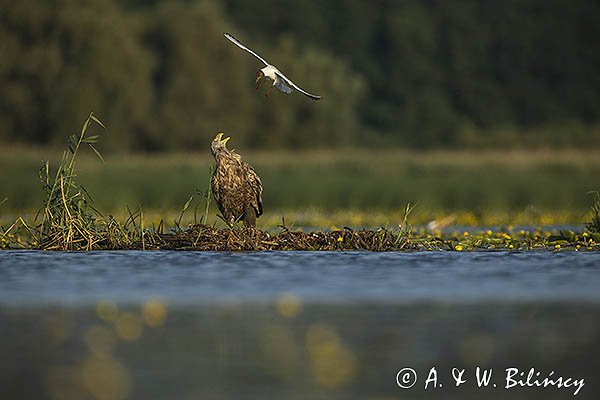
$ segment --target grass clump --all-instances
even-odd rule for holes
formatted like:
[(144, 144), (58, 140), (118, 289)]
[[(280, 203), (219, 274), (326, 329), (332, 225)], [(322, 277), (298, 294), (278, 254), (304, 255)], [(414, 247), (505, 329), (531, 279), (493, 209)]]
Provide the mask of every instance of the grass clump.
[(137, 219), (143, 221), (141, 210), (137, 213), (131, 213), (125, 224), (120, 224), (112, 216), (104, 217), (93, 205), (93, 200), (88, 192), (77, 180), (76, 161), (82, 146), (88, 146), (100, 160), (104, 161), (100, 153), (94, 145), (99, 139), (101, 135), (89, 135), (88, 131), (91, 125), (95, 124), (105, 129), (104, 124), (91, 112), (78, 135), (73, 135), (68, 138), (68, 150), (64, 151), (60, 163), (56, 172), (52, 175), (49, 163), (47, 161), (40, 170), (40, 177), (46, 196), (42, 207), (36, 215), (36, 221), (41, 220), (32, 232), (36, 239), (36, 243), (42, 250), (91, 250), (97, 248), (125, 248), (141, 236), (143, 241), (143, 229), (138, 229)]
[(595, 233), (600, 233), (600, 192), (594, 192), (595, 197), (591, 209), (591, 216), (592, 214), (591, 221), (585, 226), (589, 231)]
[(11, 225), (6, 228), (4, 227), (0, 227), (0, 249), (27, 249), (34, 248), (38, 245), (36, 232), (33, 228), (29, 226), (23, 218), (19, 216)]
[(99, 135), (87, 135), (87, 130), (92, 122), (104, 127), (102, 123), (92, 112), (83, 125), (79, 135), (73, 135), (68, 138), (68, 150), (65, 150), (57, 170), (53, 177), (50, 171), (49, 161), (45, 163), (40, 170), (40, 177), (46, 196), (43, 207), (39, 211), (36, 218), (41, 216), (41, 222), (39, 226), (40, 242), (45, 248), (66, 250), (83, 249), (88, 250), (92, 248), (97, 239), (95, 226), (97, 218), (103, 216), (92, 205), (92, 200), (86, 189), (77, 182), (75, 166), (78, 153), (83, 144), (88, 145), (101, 160), (103, 158), (93, 144), (98, 141)]

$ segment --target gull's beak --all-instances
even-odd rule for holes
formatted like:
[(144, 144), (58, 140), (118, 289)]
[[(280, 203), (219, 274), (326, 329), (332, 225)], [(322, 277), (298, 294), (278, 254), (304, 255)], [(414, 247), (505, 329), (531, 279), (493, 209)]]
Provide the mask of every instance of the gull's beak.
[(215, 138), (215, 140), (220, 141), (224, 134), (222, 133), (218, 133)]
[(225, 138), (225, 139), (221, 141), (224, 145), (232, 138), (230, 137), (229, 137)]

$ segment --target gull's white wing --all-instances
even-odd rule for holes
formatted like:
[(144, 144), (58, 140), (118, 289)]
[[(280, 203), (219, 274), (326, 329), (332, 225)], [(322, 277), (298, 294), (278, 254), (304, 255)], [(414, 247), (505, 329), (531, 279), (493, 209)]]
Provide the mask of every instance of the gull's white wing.
[(318, 100), (322, 98), (321, 96), (311, 94), (305, 91), (295, 84), (288, 78), (279, 71), (275, 73), (282, 79), (290, 86), (302, 93), (308, 97), (314, 100)]
[(247, 47), (234, 37), (228, 33), (224, 33), (224, 36), (239, 47), (245, 50), (251, 54), (263, 63), (268, 66), (270, 64), (255, 52), (249, 48)]

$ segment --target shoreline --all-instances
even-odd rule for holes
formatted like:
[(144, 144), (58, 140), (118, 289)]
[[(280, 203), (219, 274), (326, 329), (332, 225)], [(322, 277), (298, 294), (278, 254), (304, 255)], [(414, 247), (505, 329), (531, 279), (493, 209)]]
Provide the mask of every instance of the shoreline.
[(1, 236), (0, 249), (8, 250), (81, 251), (114, 250), (174, 250), (235, 252), (250, 251), (369, 251), (373, 252), (408, 251), (448, 251), (459, 252), (482, 251), (600, 251), (600, 233), (584, 231), (578, 232), (566, 229), (510, 229), (470, 231), (414, 231), (410, 227), (391, 230), (383, 227), (373, 230), (345, 228), (328, 231), (312, 231), (292, 230), (286, 227), (280, 227), (278, 232), (270, 232), (258, 229), (238, 228), (218, 228), (206, 225), (193, 225), (185, 229), (176, 229), (169, 232), (159, 229), (134, 229), (130, 236), (112, 235), (109, 230), (95, 232), (93, 237), (74, 236), (70, 242), (61, 241), (62, 236), (48, 237), (38, 243), (33, 236), (28, 236), (21, 230), (4, 232)]

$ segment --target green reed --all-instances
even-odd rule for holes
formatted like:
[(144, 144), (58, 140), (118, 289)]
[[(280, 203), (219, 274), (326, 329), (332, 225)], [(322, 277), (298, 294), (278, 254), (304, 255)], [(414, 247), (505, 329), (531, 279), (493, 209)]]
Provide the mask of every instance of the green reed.
[(586, 226), (589, 231), (597, 233), (600, 233), (600, 192), (593, 192), (595, 196), (594, 201), (591, 207), (591, 220)]
[(105, 129), (104, 124), (91, 112), (78, 135), (71, 135), (67, 141), (68, 149), (64, 151), (56, 172), (52, 174), (49, 162), (45, 162), (39, 172), (45, 195), (43, 205), (36, 215), (35, 221), (40, 223), (31, 231), (40, 249), (48, 250), (91, 250), (95, 248), (125, 248), (140, 238), (144, 244), (143, 212), (131, 213), (123, 225), (110, 215), (105, 217), (93, 204), (93, 199), (83, 185), (78, 182), (77, 177), (76, 162), (82, 148), (86, 146), (104, 163), (103, 157), (94, 145), (99, 141), (100, 135), (90, 135), (88, 131), (93, 123)]

